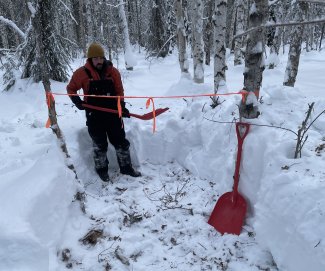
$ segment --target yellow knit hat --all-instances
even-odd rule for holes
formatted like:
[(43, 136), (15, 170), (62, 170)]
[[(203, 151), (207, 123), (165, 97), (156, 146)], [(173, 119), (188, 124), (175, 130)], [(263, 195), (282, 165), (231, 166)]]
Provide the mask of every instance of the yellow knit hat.
[(103, 47), (99, 44), (97, 43), (94, 43), (90, 44), (90, 45), (88, 49), (87, 56), (87, 58), (101, 57), (104, 57), (105, 56)]

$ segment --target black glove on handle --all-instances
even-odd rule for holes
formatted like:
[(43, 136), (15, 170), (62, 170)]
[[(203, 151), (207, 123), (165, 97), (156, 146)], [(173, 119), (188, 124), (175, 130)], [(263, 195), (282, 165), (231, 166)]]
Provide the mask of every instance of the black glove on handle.
[(84, 103), (79, 96), (70, 96), (70, 97), (72, 101), (79, 110), (85, 110), (85, 109), (82, 104), (83, 103)]
[(130, 118), (130, 114), (128, 109), (127, 108), (123, 108), (122, 112), (122, 116), (128, 118)]
[(121, 101), (122, 112), (122, 116), (128, 118), (130, 118), (130, 114), (129, 111), (125, 106), (125, 102), (123, 101)]

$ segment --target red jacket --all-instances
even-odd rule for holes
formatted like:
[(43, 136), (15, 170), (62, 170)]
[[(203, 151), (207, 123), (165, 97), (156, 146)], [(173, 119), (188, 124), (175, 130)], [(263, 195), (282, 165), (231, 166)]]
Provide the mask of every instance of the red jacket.
[[(89, 58), (85, 65), (85, 66), (81, 67), (74, 72), (72, 77), (67, 87), (67, 94), (77, 94), (77, 90), (83, 89), (83, 93), (86, 95), (88, 94), (89, 84), (90, 79), (88, 75), (85, 70), (85, 67), (90, 71), (93, 80), (100, 80), (100, 77), (98, 73), (91, 64)], [(105, 79), (112, 79), (115, 87), (116, 96), (124, 96), (124, 91), (121, 79), (120, 73), (111, 63), (106, 69)], [(87, 102), (87, 97), (84, 97), (84, 101)]]

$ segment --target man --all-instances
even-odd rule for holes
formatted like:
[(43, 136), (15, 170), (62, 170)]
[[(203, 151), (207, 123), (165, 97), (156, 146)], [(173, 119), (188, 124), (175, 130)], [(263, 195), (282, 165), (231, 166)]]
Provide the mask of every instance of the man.
[[(123, 120), (117, 114), (94, 110), (90, 110), (84, 107), (83, 104), (88, 104), (117, 110), (117, 98), (109, 98), (85, 97), (83, 102), (76, 92), (82, 88), (85, 95), (120, 96), (124, 96), (124, 91), (119, 71), (115, 68), (111, 62), (105, 59), (104, 50), (98, 43), (92, 43), (88, 48), (86, 64), (75, 71), (67, 87), (68, 94), (73, 94), (70, 97), (72, 101), (79, 110), (85, 110), (88, 129), (89, 134), (93, 142), (95, 169), (101, 179), (105, 182), (109, 182), (107, 152), (108, 144), (107, 137), (116, 150), (117, 158), (121, 173), (135, 177), (141, 176), (141, 173), (133, 169), (131, 161), (129, 148), (130, 144), (125, 135)], [(125, 107), (125, 102), (121, 99), (122, 112), (124, 117), (130, 117), (129, 112)]]

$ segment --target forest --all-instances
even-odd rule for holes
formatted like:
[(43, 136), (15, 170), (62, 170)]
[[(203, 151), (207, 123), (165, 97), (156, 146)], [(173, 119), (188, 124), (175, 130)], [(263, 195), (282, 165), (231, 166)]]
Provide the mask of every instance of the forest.
[[(191, 1), (183, 0), (126, 0), (105, 0), (101, 1), (79, 0), (37, 0), (31, 1), (3, 0), (0, 4), (0, 42), (1, 68), (5, 70), (3, 78), (6, 91), (15, 84), (16, 78), (32, 78), (37, 82), (51, 79), (61, 82), (68, 80), (69, 64), (74, 57), (85, 53), (88, 45), (95, 41), (104, 45), (108, 52), (108, 59), (118, 59), (120, 54), (124, 52), (126, 68), (131, 71), (136, 64), (132, 55), (132, 50), (145, 51), (148, 60), (152, 58), (163, 58), (177, 50), (181, 73), (193, 72), (193, 80), (197, 83), (204, 83), (204, 65), (214, 65), (214, 93), (221, 93), (225, 91), (227, 66), (225, 60), (227, 49), (234, 55), (234, 65), (245, 64), (243, 83), (243, 90), (248, 93), (240, 108), (241, 115), (247, 118), (256, 118), (259, 113), (255, 102), (259, 97), (259, 92), (262, 82), (264, 68), (273, 69), (277, 64), (277, 56), (281, 50), (289, 55), (283, 85), (293, 87), (297, 76), (301, 51), (321, 50), (325, 27), (324, 15), (325, 9), (323, 0), (296, 1), (292, 0), (252, 0), (195, 0)], [(188, 58), (193, 58), (193, 71), (188, 70)], [(218, 99), (213, 96), (213, 106), (218, 106)]]

